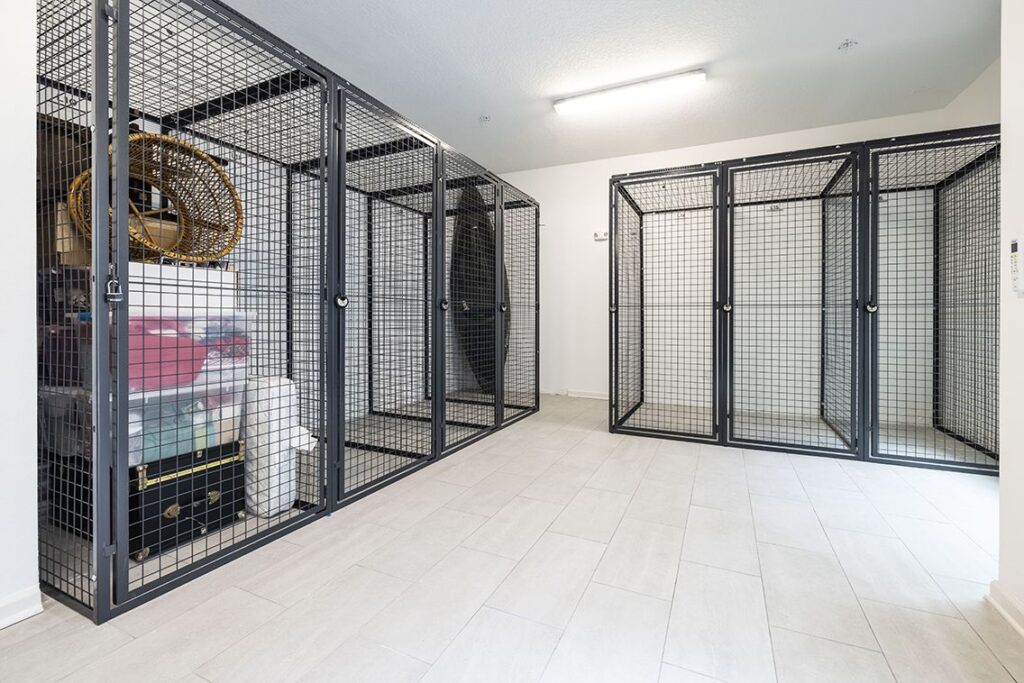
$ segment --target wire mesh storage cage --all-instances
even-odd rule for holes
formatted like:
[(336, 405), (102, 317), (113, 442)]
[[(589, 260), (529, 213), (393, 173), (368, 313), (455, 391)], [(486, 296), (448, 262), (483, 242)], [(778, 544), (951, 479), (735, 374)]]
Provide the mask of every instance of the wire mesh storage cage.
[(747, 447), (913, 463), (957, 469), (995, 471), (998, 459), (998, 128), (989, 127), (619, 176), (611, 180), (610, 325), (611, 430)]
[(874, 351), (871, 357), (871, 411), (877, 417), (871, 433), (872, 457), (984, 469), (998, 467), (999, 261), (1000, 148), (998, 133), (993, 133), (901, 142), (871, 149), (872, 189), (870, 304), (873, 311)]
[(39, 512), (41, 577), (48, 588), (98, 620), (107, 619), (537, 410), (537, 203), (408, 122), (377, 101), (217, 2), (205, 0), (38, 1), (38, 238)]

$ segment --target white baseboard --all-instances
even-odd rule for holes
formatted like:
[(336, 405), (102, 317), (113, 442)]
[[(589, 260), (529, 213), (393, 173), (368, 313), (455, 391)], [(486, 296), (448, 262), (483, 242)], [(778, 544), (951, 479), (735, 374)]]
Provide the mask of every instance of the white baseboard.
[(566, 392), (568, 396), (574, 398), (580, 398), (602, 400), (608, 400), (608, 393), (577, 391), (570, 390)]
[(0, 630), (6, 627), (42, 612), (42, 606), (40, 590), (36, 585), (32, 587), (4, 597), (0, 605)]
[(1008, 591), (1002, 582), (995, 580), (990, 585), (990, 589), (987, 599), (1021, 636), (1024, 636), (1024, 603)]

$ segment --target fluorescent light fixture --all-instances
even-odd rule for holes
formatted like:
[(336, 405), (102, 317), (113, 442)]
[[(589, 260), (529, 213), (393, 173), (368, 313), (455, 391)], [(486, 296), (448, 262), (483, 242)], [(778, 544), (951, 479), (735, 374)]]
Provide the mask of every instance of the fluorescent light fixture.
[(685, 72), (666, 75), (568, 97), (554, 101), (553, 105), (557, 113), (564, 115), (572, 115), (592, 111), (627, 106), (648, 105), (669, 99), (703, 84), (706, 80), (706, 73), (702, 70), (694, 70)]

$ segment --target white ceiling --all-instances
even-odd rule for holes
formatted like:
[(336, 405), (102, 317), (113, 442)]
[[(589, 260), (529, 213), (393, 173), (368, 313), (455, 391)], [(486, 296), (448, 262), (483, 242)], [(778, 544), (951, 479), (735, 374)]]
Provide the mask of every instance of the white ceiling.
[[(373, 0), (227, 0), (233, 7), (491, 169), (502, 172), (650, 151), (939, 108), (946, 105), (999, 55), (999, 0), (434, 0)], [(585, 119), (557, 116), (550, 105), (554, 98), (667, 72), (702, 67), (709, 73), (706, 86), (670, 107)], [(847, 38), (859, 44), (845, 55), (836, 47)]]

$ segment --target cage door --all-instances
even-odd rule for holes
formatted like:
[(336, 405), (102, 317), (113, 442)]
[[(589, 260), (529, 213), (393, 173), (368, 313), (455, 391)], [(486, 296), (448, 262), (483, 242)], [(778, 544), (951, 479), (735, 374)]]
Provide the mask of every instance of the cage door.
[(857, 424), (857, 282), (856, 271), (857, 179), (855, 154), (842, 154), (732, 167), (729, 172), (729, 261), (731, 266), (726, 299), (730, 370), (729, 439), (733, 441), (819, 451), (855, 453)]
[(716, 437), (717, 338), (715, 306), (718, 210), (718, 176), (715, 171), (689, 174), (663, 175), (613, 184), (612, 301), (612, 427), (620, 429), (711, 439)]
[[(499, 197), (498, 187), (480, 167), (459, 154), (445, 150), (443, 157), (444, 186), (441, 207), (444, 213), (443, 245), (444, 267), (437, 275), (441, 278), (440, 291), (444, 292), (440, 305), (444, 332), (442, 384), (437, 385), (443, 395), (434, 399), (441, 401), (443, 415), (442, 450), (448, 451), (494, 428), (503, 391), (501, 384), (507, 353), (507, 336), (499, 341), (499, 317), (509, 315), (499, 310), (499, 299), (507, 302), (509, 289), (507, 271), (501, 267), (498, 226), (499, 217), (496, 207)], [(503, 288), (504, 296), (499, 298), (499, 287)]]

